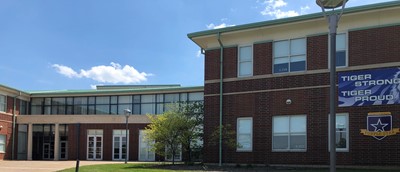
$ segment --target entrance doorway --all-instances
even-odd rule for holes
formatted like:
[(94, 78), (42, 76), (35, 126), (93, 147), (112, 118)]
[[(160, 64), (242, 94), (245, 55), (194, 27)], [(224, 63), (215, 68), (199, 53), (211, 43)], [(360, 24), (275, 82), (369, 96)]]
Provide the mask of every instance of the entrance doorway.
[[(124, 160), (126, 159), (124, 158), (129, 158), (129, 156), (127, 157), (127, 153), (129, 150), (129, 141), (127, 145), (126, 130), (113, 130), (113, 160)], [(129, 139), (129, 137), (128, 135), (128, 141)]]
[(88, 130), (87, 145), (87, 160), (102, 160), (102, 159), (103, 151), (102, 153), (103, 147), (103, 131), (101, 130)]
[(68, 151), (67, 153), (68, 147), (68, 142), (66, 141), (60, 141), (60, 160), (66, 160), (68, 157)]
[(145, 135), (144, 130), (139, 130), (139, 161), (155, 161), (155, 153), (150, 150), (151, 146), (150, 148), (152, 142), (145, 140)]

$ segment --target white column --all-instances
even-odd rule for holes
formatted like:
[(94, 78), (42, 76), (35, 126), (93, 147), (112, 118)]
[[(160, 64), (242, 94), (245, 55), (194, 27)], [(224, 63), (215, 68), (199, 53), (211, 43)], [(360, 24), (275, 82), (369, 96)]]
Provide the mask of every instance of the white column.
[(34, 124), (30, 123), (28, 125), (28, 138), (27, 153), (27, 160), (32, 160), (32, 151), (33, 135), (33, 125)]
[(55, 127), (54, 134), (55, 132), (54, 141), (54, 160), (59, 160), (59, 151), (60, 153), (59, 147), (60, 143), (59, 145), (59, 124), (57, 123), (56, 122)]

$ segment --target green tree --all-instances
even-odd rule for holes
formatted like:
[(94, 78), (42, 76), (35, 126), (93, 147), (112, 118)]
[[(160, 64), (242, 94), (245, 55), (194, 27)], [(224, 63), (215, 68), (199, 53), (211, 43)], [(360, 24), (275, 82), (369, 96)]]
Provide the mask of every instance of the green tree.
[(157, 154), (165, 157), (168, 156), (172, 156), (172, 161), (174, 165), (175, 159), (174, 155), (180, 151), (183, 151), (189, 154), (188, 158), (189, 162), (190, 160), (192, 149), (197, 149), (202, 148), (203, 127), (203, 103), (197, 102), (196, 103), (180, 104), (173, 104), (169, 106), (169, 110), (160, 115), (148, 115), (149, 119), (151, 120), (151, 124), (147, 126), (145, 131), (146, 135), (146, 139), (151, 140), (155, 140), (155, 142), (152, 146), (152, 150)]
[(186, 118), (188, 124), (187, 129), (184, 133), (182, 142), (184, 147), (183, 146), (184, 153), (185, 151), (186, 157), (185, 155), (187, 161), (190, 162), (192, 161), (192, 153), (195, 152), (197, 153), (197, 156), (194, 156), (198, 159), (201, 158), (201, 154), (203, 146), (203, 134), (204, 112), (204, 106), (203, 102), (195, 102), (186, 104), (180, 106), (180, 110), (179, 110)]
[[(236, 140), (236, 133), (232, 128), (230, 124), (226, 124), (228, 125), (222, 125), (222, 142), (225, 146), (226, 147), (232, 149), (240, 148), (242, 146), (238, 144)], [(217, 125), (209, 137), (208, 136), (209, 140), (208, 146), (215, 146), (219, 145), (220, 135), (220, 129)]]

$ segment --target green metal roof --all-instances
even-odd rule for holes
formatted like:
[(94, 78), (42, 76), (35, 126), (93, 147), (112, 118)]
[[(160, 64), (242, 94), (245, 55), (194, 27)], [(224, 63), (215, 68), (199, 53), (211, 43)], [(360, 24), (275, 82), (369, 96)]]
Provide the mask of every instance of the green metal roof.
[(119, 89), (106, 89), (98, 90), (94, 89), (90, 90), (58, 90), (38, 91), (28, 91), (29, 94), (33, 97), (38, 97), (52, 95), (61, 96), (86, 95), (99, 95), (114, 94), (135, 93), (141, 93), (158, 92), (162, 92), (169, 91), (173, 92), (196, 90), (204, 90), (204, 86), (194, 86), (190, 87), (167, 87), (149, 88)]
[[(283, 24), (302, 21), (320, 18), (323, 18), (323, 14), (321, 11), (320, 13), (316, 13), (294, 17), (292, 17), (281, 19), (266, 21), (260, 22), (241, 25), (230, 27), (223, 28), (219, 29), (215, 29), (197, 32), (191, 33), (190, 32), (187, 36), (191, 39), (195, 37), (214, 35), (220, 33), (237, 31), (256, 28)], [(384, 8), (388, 8), (398, 6), (400, 6), (400, 0), (395, 0), (397, 1), (392, 1), (388, 2), (372, 4), (368, 5), (353, 7), (344, 9), (344, 14), (347, 14), (359, 12), (372, 10), (376, 10)]]

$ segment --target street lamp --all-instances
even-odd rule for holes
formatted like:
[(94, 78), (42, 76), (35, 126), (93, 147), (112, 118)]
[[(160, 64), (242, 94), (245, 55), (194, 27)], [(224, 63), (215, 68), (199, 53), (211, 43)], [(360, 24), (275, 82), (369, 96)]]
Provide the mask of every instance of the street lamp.
[[(316, 0), (317, 5), (319, 5), (323, 12), (324, 16), (328, 21), (329, 26), (330, 42), (330, 121), (329, 129), (330, 143), (330, 172), (336, 172), (336, 143), (335, 145), (336, 137), (336, 111), (335, 113), (336, 107), (336, 76), (335, 78), (336, 72), (336, 35), (338, 23), (345, 7), (345, 5), (348, 0)], [(341, 6), (340, 13), (335, 13), (334, 9)], [(325, 12), (325, 9), (332, 9), (331, 13)]]
[(125, 141), (126, 139), (125, 144), (125, 164), (127, 164), (128, 156), (128, 119), (131, 113), (131, 110), (129, 109), (124, 109), (124, 113), (126, 118), (126, 134)]

